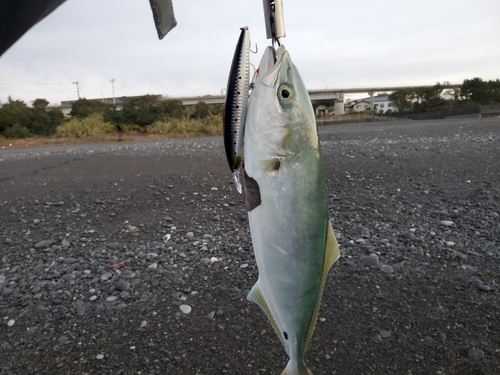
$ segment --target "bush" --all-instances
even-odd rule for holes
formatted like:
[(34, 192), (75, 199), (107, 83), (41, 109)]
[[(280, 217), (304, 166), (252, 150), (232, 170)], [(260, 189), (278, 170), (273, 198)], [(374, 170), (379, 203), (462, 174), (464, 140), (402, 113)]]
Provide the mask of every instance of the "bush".
[(222, 115), (209, 115), (202, 119), (193, 119), (186, 116), (186, 117), (178, 119), (166, 119), (163, 121), (157, 121), (147, 127), (147, 133), (150, 134), (165, 135), (186, 137), (196, 135), (222, 135)]
[(4, 130), (3, 135), (7, 138), (15, 139), (14, 138), (20, 139), (29, 137), (31, 135), (29, 130), (25, 127), (18, 124), (14, 124), (14, 125)]
[(56, 128), (56, 135), (59, 137), (74, 137), (78, 138), (89, 137), (99, 137), (104, 136), (106, 133), (115, 132), (115, 126), (104, 121), (102, 115), (94, 114), (84, 118), (74, 118)]

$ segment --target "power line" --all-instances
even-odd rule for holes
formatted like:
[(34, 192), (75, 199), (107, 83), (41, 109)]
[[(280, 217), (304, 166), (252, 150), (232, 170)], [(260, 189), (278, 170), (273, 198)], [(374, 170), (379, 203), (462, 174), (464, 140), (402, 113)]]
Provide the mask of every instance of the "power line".
[(56, 83), (1, 83), (0, 81), (0, 85), (9, 86), (33, 86), (52, 85), (68, 85), (72, 84), (72, 82)]

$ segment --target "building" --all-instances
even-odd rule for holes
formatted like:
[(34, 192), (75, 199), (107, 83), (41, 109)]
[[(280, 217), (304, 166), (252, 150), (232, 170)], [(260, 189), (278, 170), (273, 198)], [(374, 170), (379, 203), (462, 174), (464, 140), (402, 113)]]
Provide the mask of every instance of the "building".
[[(389, 99), (389, 94), (384, 93), (374, 96), (373, 97), (373, 111), (377, 113), (385, 113), (389, 110), (394, 111), (396, 110), (394, 105)], [(362, 111), (370, 110), (371, 106), (372, 98), (370, 97), (354, 100), (348, 103), (347, 102), (346, 111), (353, 112), (364, 112)]]

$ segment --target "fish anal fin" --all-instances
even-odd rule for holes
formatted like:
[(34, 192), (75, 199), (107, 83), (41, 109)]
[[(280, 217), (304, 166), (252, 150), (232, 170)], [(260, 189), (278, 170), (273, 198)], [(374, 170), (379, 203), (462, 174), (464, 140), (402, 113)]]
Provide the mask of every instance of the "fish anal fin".
[(264, 311), (268, 318), (278, 337), (283, 345), (285, 340), (283, 334), (279, 328), (273, 315), (269, 308), (267, 303), (261, 291), (258, 280), (257, 282), (253, 287), (249, 293), (247, 297), (248, 300), (253, 302), (260, 306), (260, 308)]
[(331, 267), (339, 257), (340, 253), (339, 248), (331, 222), (328, 220), (326, 228), (326, 236), (324, 261), (321, 279), (321, 282), (315, 307), (310, 324), (306, 337), (304, 344), (304, 348), (307, 349), (307, 346), (313, 334), (315, 328), (319, 310), (321, 299), (323, 292), (325, 282), (328, 272)]

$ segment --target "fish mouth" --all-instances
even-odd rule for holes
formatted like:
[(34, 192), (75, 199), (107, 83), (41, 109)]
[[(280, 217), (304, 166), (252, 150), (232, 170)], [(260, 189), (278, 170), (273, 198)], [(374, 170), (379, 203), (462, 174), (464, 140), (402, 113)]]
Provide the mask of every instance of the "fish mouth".
[(267, 47), (262, 58), (261, 62), (259, 66), (259, 79), (265, 86), (270, 87), (274, 87), (279, 76), (280, 71), (282, 66), (286, 65), (290, 61), (290, 57), (285, 47), (282, 44), (276, 51), (271, 47)]

